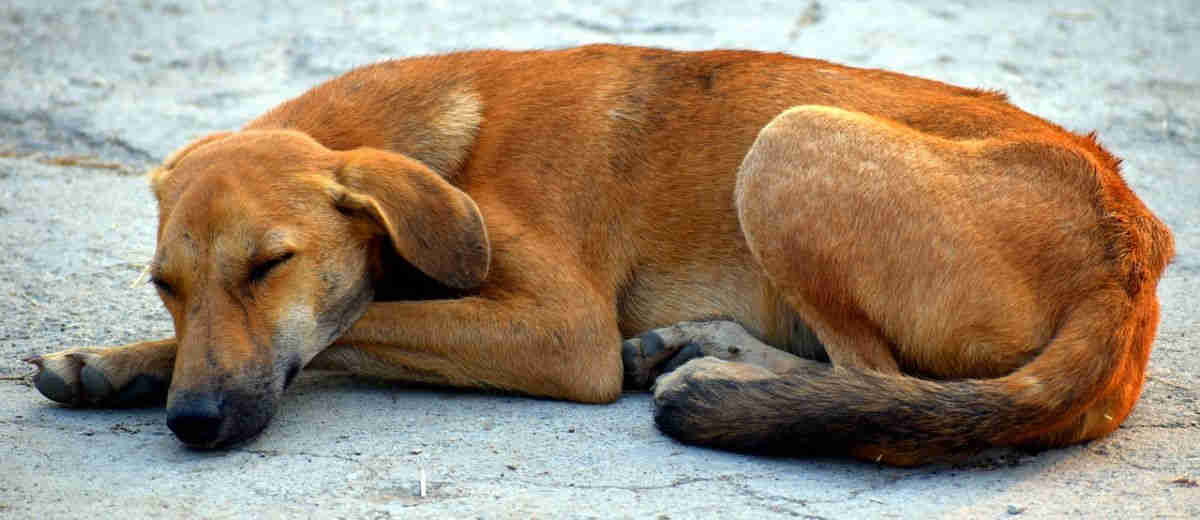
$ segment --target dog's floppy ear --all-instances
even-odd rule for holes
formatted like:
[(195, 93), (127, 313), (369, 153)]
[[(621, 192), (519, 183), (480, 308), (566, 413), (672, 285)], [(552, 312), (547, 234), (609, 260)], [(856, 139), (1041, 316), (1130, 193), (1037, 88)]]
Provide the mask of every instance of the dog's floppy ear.
[(162, 198), (162, 186), (164, 182), (178, 163), (187, 155), (205, 145), (230, 136), (233, 132), (225, 131), (210, 134), (195, 140), (169, 155), (159, 166), (153, 169), (147, 174), (152, 190), (160, 202)]
[(369, 215), (389, 237), (398, 254), (430, 277), (454, 288), (467, 289), (479, 286), (488, 274), (490, 262), (490, 246), (482, 215), (473, 199), (421, 163), (399, 154), (371, 148), (361, 148), (340, 153), (343, 161), (335, 176), (337, 184), (332, 193), (335, 203), (343, 212)]

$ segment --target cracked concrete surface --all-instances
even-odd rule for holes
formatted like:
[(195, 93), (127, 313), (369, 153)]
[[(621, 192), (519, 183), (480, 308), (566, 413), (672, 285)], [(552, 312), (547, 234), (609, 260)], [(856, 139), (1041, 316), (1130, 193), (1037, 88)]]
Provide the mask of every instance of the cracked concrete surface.
[[(0, 8), (0, 192), (0, 518), (189, 517), (246, 518), (706, 518), (928, 518), (1200, 518), (1200, 361), (1191, 355), (1200, 337), (1200, 14), (1189, 0), (1036, 3), (872, 0), (860, 2), (525, 1), (188, 2), (15, 0)], [(795, 460), (743, 456), (677, 445), (653, 429), (647, 395), (634, 393), (609, 406), (589, 406), (499, 395), (386, 385), (339, 376), (302, 375), (264, 436), (228, 453), (184, 450), (169, 434), (161, 410), (73, 410), (50, 404), (29, 387), (20, 357), (80, 344), (114, 344), (170, 334), (170, 324), (149, 287), (129, 287), (152, 252), (155, 209), (139, 172), (194, 136), (231, 127), (349, 67), (393, 57), (477, 47), (555, 47), (598, 41), (690, 48), (741, 47), (776, 50), (1007, 91), (1016, 104), (1080, 132), (1094, 129), (1124, 164), (1126, 179), (1176, 233), (1179, 254), (1159, 289), (1165, 311), (1141, 404), (1117, 433), (1088, 445), (1042, 453), (988, 452), (959, 465), (897, 470), (842, 460)], [(423, 469), (427, 494), (418, 493)]]

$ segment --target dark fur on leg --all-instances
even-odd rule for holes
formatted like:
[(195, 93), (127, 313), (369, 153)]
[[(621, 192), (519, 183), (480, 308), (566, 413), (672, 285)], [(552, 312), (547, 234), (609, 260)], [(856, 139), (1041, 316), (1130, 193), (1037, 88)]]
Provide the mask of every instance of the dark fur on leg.
[(800, 373), (746, 381), (694, 373), (684, 375), (655, 394), (655, 422), (663, 432), (683, 442), (737, 451), (778, 455), (837, 456), (852, 454), (861, 458), (899, 465), (925, 464), (938, 454), (967, 454), (987, 446), (995, 434), (1016, 426), (1010, 423), (1024, 413), (1003, 395), (989, 391), (977, 381), (935, 382), (850, 368), (834, 368), (815, 364)]

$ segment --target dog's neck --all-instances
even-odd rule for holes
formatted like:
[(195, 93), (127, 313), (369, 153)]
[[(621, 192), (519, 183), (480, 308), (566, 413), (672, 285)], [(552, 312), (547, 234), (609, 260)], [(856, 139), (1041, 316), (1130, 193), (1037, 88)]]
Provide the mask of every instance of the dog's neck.
[[(475, 144), (483, 118), (483, 101), (467, 75), (429, 78), (429, 67), (415, 67), (411, 61), (390, 61), (352, 71), (283, 104), (246, 125), (245, 129), (292, 129), (302, 131), (331, 150), (349, 150), (362, 147), (371, 147), (397, 152), (419, 161), (447, 179), (452, 179), (465, 165)], [(385, 108), (398, 105), (408, 107), (402, 112)]]

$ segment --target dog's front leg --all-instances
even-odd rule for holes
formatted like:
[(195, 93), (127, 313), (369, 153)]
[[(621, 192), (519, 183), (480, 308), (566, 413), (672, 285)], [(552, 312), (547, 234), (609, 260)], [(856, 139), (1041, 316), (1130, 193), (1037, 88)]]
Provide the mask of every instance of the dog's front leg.
[(484, 296), (424, 302), (375, 302), (352, 328), (308, 365), (312, 368), (346, 370), (367, 376), (477, 388), (495, 388), (532, 395), (586, 402), (611, 402), (620, 395), (622, 381), (621, 336), (610, 308), (575, 293), (570, 299), (549, 297), (544, 293), (537, 298), (491, 298)]
[(74, 406), (99, 406), (114, 407), (160, 405), (164, 402), (170, 385), (177, 345), (175, 338), (142, 342), (116, 347), (81, 347), (24, 359), (39, 369), (33, 378), (34, 386), (48, 399)]

